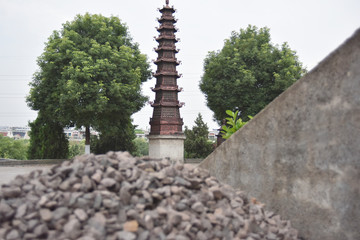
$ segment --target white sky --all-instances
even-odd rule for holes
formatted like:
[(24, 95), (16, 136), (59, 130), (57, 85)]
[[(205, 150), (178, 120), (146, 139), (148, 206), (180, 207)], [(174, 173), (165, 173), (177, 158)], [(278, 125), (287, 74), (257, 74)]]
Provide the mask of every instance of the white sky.
[[(199, 111), (210, 129), (219, 127), (212, 119), (212, 112), (206, 106), (205, 98), (198, 87), (203, 71), (203, 61), (209, 51), (222, 49), (224, 39), (229, 38), (231, 31), (237, 31), (241, 28), (245, 28), (250, 24), (260, 27), (269, 26), (273, 44), (280, 44), (287, 41), (292, 49), (296, 51), (300, 59), (309, 70), (354, 33), (360, 25), (360, 0), (254, 0), (250, 1), (236, 0), (170, 0), (170, 5), (174, 5), (178, 11), (174, 16), (179, 19), (177, 26), (180, 30), (176, 35), (182, 40), (176, 45), (181, 50), (177, 57), (182, 63), (177, 70), (184, 75), (178, 81), (178, 85), (184, 88), (184, 92), (179, 93), (179, 99), (186, 104), (180, 111), (186, 126), (192, 126)], [(28, 84), (37, 68), (36, 59), (43, 51), (45, 43), (53, 30), (60, 30), (64, 22), (73, 20), (76, 14), (82, 14), (86, 13), (118, 16), (121, 20), (127, 24), (134, 41), (139, 43), (142, 53), (148, 54), (149, 60), (155, 59), (157, 55), (152, 49), (158, 45), (152, 37), (158, 35), (155, 28), (159, 25), (156, 19), (161, 14), (156, 10), (165, 4), (165, 0), (104, 0), (100, 1), (90, 0), (0, 0), (0, 126), (26, 126), (28, 121), (33, 121), (36, 117), (37, 113), (28, 108), (25, 101), (25, 97), (29, 91)], [(149, 127), (148, 123), (152, 113), (152, 108), (147, 104), (142, 110), (133, 116), (135, 124), (144, 129)], [(155, 86), (155, 78), (145, 83), (143, 87), (144, 94), (150, 96), (150, 101), (154, 100), (155, 95), (149, 88)]]

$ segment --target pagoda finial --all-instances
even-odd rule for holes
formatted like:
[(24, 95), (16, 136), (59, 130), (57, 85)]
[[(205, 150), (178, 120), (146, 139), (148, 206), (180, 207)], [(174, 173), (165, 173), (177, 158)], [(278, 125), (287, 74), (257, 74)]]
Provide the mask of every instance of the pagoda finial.
[(169, 5), (169, 0), (166, 0), (166, 5)]

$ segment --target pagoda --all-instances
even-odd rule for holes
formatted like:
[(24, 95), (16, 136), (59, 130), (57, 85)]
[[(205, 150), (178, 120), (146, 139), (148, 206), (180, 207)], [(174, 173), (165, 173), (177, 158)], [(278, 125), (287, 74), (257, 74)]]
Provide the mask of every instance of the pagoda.
[(150, 132), (148, 136), (149, 140), (149, 156), (152, 158), (169, 158), (174, 161), (178, 161), (183, 162), (184, 156), (184, 141), (185, 137), (182, 131), (183, 120), (180, 117), (180, 109), (184, 103), (180, 103), (178, 99), (178, 94), (181, 90), (177, 84), (177, 80), (180, 76), (175, 68), (181, 63), (175, 57), (179, 50), (174, 46), (178, 41), (175, 35), (177, 29), (174, 25), (177, 21), (173, 15), (175, 9), (169, 6), (169, 1), (166, 0), (166, 4), (163, 8), (159, 10), (162, 15), (158, 21), (161, 25), (157, 29), (159, 36), (155, 38), (158, 43), (158, 47), (154, 49), (158, 53), (158, 57), (154, 62), (157, 66), (157, 71), (153, 75), (156, 79), (156, 86), (152, 89), (155, 93), (155, 101), (150, 103), (153, 108), (153, 115), (150, 121)]

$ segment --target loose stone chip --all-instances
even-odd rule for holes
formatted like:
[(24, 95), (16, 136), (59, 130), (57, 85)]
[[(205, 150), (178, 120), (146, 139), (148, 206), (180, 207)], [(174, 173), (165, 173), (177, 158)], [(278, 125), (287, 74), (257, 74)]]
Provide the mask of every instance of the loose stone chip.
[(298, 239), (296, 230), (292, 228), (290, 222), (282, 220), (279, 215), (266, 211), (263, 204), (255, 200), (249, 200), (244, 192), (236, 191), (230, 187), (220, 183), (205, 170), (186, 165), (177, 164), (173, 165), (167, 160), (138, 159), (125, 152), (110, 152), (105, 155), (83, 155), (57, 165), (46, 171), (33, 171), (28, 175), (18, 176), (8, 184), (3, 184), (0, 193), (0, 239), (75, 239), (90, 240), (105, 239), (109, 240), (126, 239), (177, 239), (248, 239)]

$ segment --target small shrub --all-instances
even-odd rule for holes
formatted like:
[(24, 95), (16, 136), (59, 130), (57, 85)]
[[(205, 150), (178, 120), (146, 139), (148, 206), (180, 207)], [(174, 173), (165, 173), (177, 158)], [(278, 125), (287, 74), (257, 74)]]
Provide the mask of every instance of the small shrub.
[[(231, 117), (227, 117), (226, 120), (227, 120), (226, 125), (223, 125), (221, 130), (222, 136), (224, 139), (228, 139), (233, 134), (246, 124), (248, 122), (242, 121), (242, 119), (241, 118), (237, 118), (239, 111), (232, 112), (231, 110), (226, 110), (226, 114)], [(253, 118), (252, 116), (248, 116), (248, 118), (252, 119)]]
[(149, 153), (149, 143), (146, 139), (142, 138), (135, 138), (133, 141), (134, 144), (136, 149), (132, 154), (135, 156), (141, 157), (142, 156), (147, 156)]
[(85, 142), (84, 140), (82, 141), (70, 141), (69, 144), (69, 158), (71, 159), (78, 155), (80, 155), (84, 154), (85, 150)]
[(29, 141), (27, 140), (22, 139), (16, 140), (13, 139), (8, 137), (0, 136), (0, 158), (10, 159), (27, 160), (27, 154), (29, 143)]

